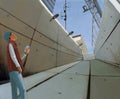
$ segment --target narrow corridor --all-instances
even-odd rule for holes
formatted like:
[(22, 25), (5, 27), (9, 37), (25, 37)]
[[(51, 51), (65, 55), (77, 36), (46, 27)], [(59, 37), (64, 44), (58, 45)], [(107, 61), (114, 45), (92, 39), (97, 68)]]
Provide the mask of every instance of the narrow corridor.
[[(90, 61), (82, 61), (73, 63), (56, 68), (37, 74), (34, 75), (26, 78), (24, 78), (25, 84), (27, 91), (27, 93), (28, 99), (119, 99), (120, 97), (120, 93), (119, 95), (120, 90), (120, 86), (118, 86), (120, 82), (120, 69), (112, 65), (96, 60), (92, 60)], [(8, 83), (9, 84), (1, 85), (0, 86), (0, 99), (11, 99), (10, 84)], [(7, 96), (5, 96), (6, 92), (8, 93)]]

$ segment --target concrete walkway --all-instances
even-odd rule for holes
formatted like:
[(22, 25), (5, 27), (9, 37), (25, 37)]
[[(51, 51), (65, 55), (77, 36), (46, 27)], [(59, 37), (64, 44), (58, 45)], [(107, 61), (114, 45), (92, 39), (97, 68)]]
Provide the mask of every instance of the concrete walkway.
[(71, 68), (67, 70), (52, 78), (46, 82), (34, 88), (28, 92), (28, 99), (86, 99), (87, 93), (88, 80), (89, 70), (89, 62), (87, 61), (83, 62), (79, 62), (81, 63), (75, 65)]
[[(120, 69), (119, 69), (112, 65), (96, 60), (92, 60), (90, 61), (84, 61), (73, 63), (56, 68), (43, 72), (34, 75), (26, 78), (24, 78), (25, 84), (27, 91), (27, 93), (28, 99), (120, 99), (120, 93), (119, 95), (120, 89), (120, 84), (119, 86), (120, 80)], [(8, 83), (9, 84), (1, 85), (0, 86), (0, 99), (11, 99), (10, 84)]]
[(98, 60), (92, 60), (94, 61), (90, 61), (91, 69), (91, 81), (90, 85), (91, 83), (90, 88), (90, 99), (120, 99), (120, 69), (119, 69), (116, 67), (112, 65), (104, 63), (105, 62), (96, 61)]

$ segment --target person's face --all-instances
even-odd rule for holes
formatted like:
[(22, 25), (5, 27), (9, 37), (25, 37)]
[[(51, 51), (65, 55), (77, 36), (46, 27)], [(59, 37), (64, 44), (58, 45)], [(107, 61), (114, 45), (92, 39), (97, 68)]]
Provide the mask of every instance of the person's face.
[(11, 33), (10, 38), (10, 40), (15, 41), (16, 41), (17, 38), (15, 34), (13, 33)]

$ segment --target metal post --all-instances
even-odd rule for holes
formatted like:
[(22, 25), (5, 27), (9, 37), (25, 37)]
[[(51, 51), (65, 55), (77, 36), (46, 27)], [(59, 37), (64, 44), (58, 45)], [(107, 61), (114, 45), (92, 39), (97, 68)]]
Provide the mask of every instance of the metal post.
[(67, 21), (66, 23), (67, 20), (67, 9), (66, 11), (67, 7), (67, 1), (65, 0), (64, 12), (65, 14), (64, 20), (65, 22), (65, 30), (66, 28), (67, 23), (66, 25)]

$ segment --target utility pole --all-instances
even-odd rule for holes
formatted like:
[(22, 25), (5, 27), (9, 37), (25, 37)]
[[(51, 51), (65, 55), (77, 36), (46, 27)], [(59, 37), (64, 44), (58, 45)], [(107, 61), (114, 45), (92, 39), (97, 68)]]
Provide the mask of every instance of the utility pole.
[(67, 25), (67, 23), (66, 25), (67, 21), (67, 1), (65, 0), (64, 9), (64, 15), (65, 13), (64, 17), (65, 25), (65, 30)]
[(61, 17), (64, 21), (64, 26), (66, 30), (67, 28), (67, 9), (71, 6), (69, 5), (68, 4), (67, 0), (64, 0), (63, 10), (62, 13)]

